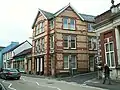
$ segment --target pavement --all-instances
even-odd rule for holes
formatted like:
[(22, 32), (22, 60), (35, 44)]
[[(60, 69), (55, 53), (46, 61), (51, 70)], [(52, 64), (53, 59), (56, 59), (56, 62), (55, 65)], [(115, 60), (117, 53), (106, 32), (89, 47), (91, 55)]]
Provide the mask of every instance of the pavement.
[(109, 85), (107, 80), (105, 84), (101, 83), (104, 81), (101, 79), (94, 78), (94, 79), (89, 80), (83, 83), (86, 85), (96, 87), (102, 88), (110, 90), (120, 90), (120, 81), (119, 80), (117, 81), (115, 80), (111, 80), (111, 84)]

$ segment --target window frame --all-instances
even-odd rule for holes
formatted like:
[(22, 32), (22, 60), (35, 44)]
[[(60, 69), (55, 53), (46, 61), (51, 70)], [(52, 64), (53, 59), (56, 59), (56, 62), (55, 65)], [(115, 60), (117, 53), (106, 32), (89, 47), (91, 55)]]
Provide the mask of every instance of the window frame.
[[(63, 29), (69, 29), (69, 18), (68, 17), (64, 17), (63, 20)], [(67, 24), (66, 22), (67, 27), (65, 27), (64, 21), (66, 18), (67, 22)]]
[(51, 20), (50, 23), (50, 28), (51, 30), (54, 29), (54, 20)]
[[(109, 68), (110, 67), (111, 68), (115, 68), (116, 65), (115, 60), (114, 48), (114, 42), (112, 41), (104, 44), (105, 50), (105, 57), (106, 61), (105, 59), (107, 65), (108, 63), (107, 58), (107, 54), (109, 54), (110, 64)], [(114, 57), (114, 66), (112, 66), (111, 53), (113, 53), (113, 57), (114, 55), (113, 59)], [(111, 42), (113, 45), (113, 51), (110, 51), (110, 44)], [(107, 52), (106, 50), (106, 46), (108, 43), (108, 48), (109, 50)]]
[[(64, 49), (69, 49), (69, 35), (64, 35), (63, 38), (63, 45)], [(67, 43), (68, 47), (64, 47), (64, 37), (67, 37)]]
[[(69, 41), (70, 45), (70, 49), (76, 49), (76, 36), (70, 35), (70, 43)], [(75, 41), (75, 48), (72, 48), (71, 45), (71, 40), (72, 42), (71, 38), (74, 37)]]
[[(70, 24), (69, 29), (71, 30), (75, 30), (76, 23), (75, 20), (76, 19), (70, 18)], [(74, 25), (72, 29), (71, 26), (71, 20), (75, 21), (74, 22)]]
[[(66, 64), (68, 64), (68, 68), (63, 67), (65, 68), (63, 69), (69, 69), (69, 55), (65, 55), (62, 57), (67, 56), (68, 61), (67, 59), (68, 63)], [(64, 64), (64, 59), (63, 62)]]
[[(71, 69), (77, 69), (77, 55), (72, 54), (68, 55), (65, 54), (63, 57), (66, 56), (68, 57), (68, 68), (63, 68), (66, 69), (70, 69), (70, 60), (72, 55), (76, 56), (75, 57), (75, 67)], [(63, 62), (64, 64), (64, 59)], [(72, 60), (71, 61), (72, 63)]]
[[(54, 35), (51, 35), (50, 37), (50, 49), (54, 49)], [(53, 47), (51, 47), (52, 45), (51, 44), (53, 44)], [(51, 40), (52, 38), (52, 42)]]

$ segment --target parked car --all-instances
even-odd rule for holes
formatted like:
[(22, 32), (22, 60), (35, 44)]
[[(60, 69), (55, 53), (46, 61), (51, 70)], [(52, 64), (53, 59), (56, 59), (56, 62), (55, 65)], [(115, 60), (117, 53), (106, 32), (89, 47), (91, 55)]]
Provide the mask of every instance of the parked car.
[(22, 74), (26, 74), (25, 70), (21, 69), (16, 69)]
[(4, 79), (11, 79), (9, 78), (18, 79), (19, 80), (21, 76), (21, 75), (20, 71), (19, 73), (17, 69), (7, 68), (3, 69), (0, 73), (0, 77)]

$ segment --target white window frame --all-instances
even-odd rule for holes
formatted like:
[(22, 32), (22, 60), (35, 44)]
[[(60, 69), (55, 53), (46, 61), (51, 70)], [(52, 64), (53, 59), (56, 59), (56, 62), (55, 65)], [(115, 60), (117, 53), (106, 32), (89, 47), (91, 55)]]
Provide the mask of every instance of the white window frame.
[[(70, 35), (70, 43), (69, 41), (70, 45), (70, 49), (76, 49), (76, 36), (74, 36)], [(71, 45), (71, 38), (74, 37), (75, 39), (75, 48), (72, 48)]]
[[(70, 41), (69, 41), (69, 35), (67, 36), (67, 43), (68, 43), (68, 47), (64, 47), (64, 49), (69, 49), (69, 46), (71, 46), (69, 44)], [(64, 39), (64, 37), (63, 38)], [(65, 35), (64, 35), (65, 36)], [(64, 40), (63, 41), (64, 41)], [(63, 42), (64, 43), (64, 42)]]
[(54, 20), (51, 20), (50, 23), (50, 29), (53, 29), (54, 27)]
[(63, 68), (65, 69), (69, 69), (69, 55), (63, 55), (68, 57), (68, 68)]
[[(75, 19), (72, 19), (71, 17), (70, 22), (70, 30), (75, 30)], [(71, 28), (71, 20), (74, 20), (74, 28)]]
[[(105, 60), (107, 65), (108, 62), (107, 61), (107, 54), (108, 52), (109, 53), (110, 65), (109, 67), (111, 68), (115, 68), (116, 65), (115, 60), (114, 48), (114, 44), (112, 40), (111, 42), (105, 43), (104, 45), (105, 49), (104, 47), (105, 51), (105, 56), (106, 60)], [(113, 53), (114, 57), (114, 66), (112, 66), (111, 61), (111, 53)], [(110, 43), (113, 43), (113, 51), (110, 51), (110, 47)], [(109, 51), (107, 52), (106, 50), (106, 44), (108, 44), (109, 46), (108, 45)]]
[(35, 29), (35, 35), (38, 35), (39, 34), (39, 30), (38, 26), (39, 28), (38, 24)]
[(45, 32), (44, 31), (44, 23), (42, 22), (40, 22), (39, 27), (39, 33)]
[[(50, 49), (54, 49), (54, 35), (51, 35), (50, 38)], [(51, 47), (51, 42), (53, 45), (53, 47)], [(51, 40), (52, 37), (53, 43)]]
[[(68, 25), (69, 20), (68, 17), (64, 17), (63, 20), (63, 29), (69, 29), (69, 23)], [(67, 27), (64, 27), (64, 19), (68, 20), (67, 21)]]
[[(63, 68), (66, 69), (70, 69), (70, 60), (72, 55), (65, 55), (63, 56), (68, 56), (68, 68)], [(71, 68), (73, 69), (77, 69), (77, 63), (76, 54), (75, 57), (75, 68)]]

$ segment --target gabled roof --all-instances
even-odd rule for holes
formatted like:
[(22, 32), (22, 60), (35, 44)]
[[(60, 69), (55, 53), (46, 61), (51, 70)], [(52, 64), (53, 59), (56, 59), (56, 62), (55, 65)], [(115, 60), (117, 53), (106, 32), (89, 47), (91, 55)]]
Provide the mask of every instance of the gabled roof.
[(46, 18), (44, 19), (50, 19), (54, 17), (54, 14), (51, 13), (40, 9), (38, 9), (38, 12), (36, 17), (32, 26), (32, 30), (33, 29), (37, 19), (40, 13)]
[(58, 11), (53, 15), (57, 16), (61, 13), (66, 9), (69, 7), (71, 7), (75, 13), (79, 16), (81, 20), (85, 20), (84, 19), (73, 7), (69, 2), (69, 4)]
[(21, 52), (14, 56), (14, 59), (16, 57), (23, 56), (29, 54), (33, 53), (32, 52), (32, 48), (28, 48), (30, 49), (27, 49)]
[(95, 16), (91, 15), (83, 14), (79, 13), (83, 18), (85, 21), (91, 22), (95, 22)]
[(33, 29), (36, 22), (37, 18), (40, 12), (47, 20), (48, 18), (48, 20), (53, 18), (57, 16), (69, 7), (71, 7), (74, 12), (78, 15), (81, 20), (90, 22), (94, 22), (94, 20), (95, 16), (83, 14), (78, 13), (73, 7), (70, 3), (68, 5), (59, 10), (55, 13), (54, 14), (43, 10), (39, 9), (36, 17), (32, 26), (32, 30)]
[(9, 52), (15, 49), (20, 46), (26, 42), (28, 42), (32, 47), (32, 44), (26, 40), (27, 41), (25, 41), (18, 45), (14, 47), (7, 51), (8, 52)]
[(50, 19), (54, 17), (54, 14), (43, 10), (39, 9), (45, 16), (47, 19)]

